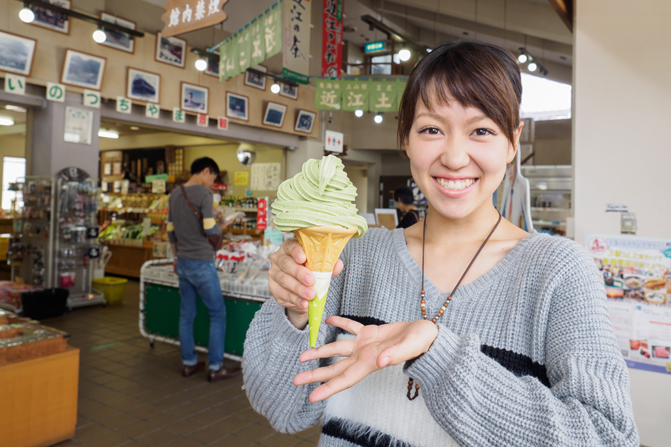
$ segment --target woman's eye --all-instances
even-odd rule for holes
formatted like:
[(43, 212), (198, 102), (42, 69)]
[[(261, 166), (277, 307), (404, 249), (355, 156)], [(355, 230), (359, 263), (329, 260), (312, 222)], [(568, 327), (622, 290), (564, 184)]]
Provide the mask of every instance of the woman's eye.
[(432, 135), (436, 135), (440, 133), (440, 131), (438, 128), (432, 127), (428, 127), (420, 130), (420, 134), (421, 133)]
[(484, 128), (479, 128), (474, 131), (474, 135), (477, 136), (485, 136), (489, 134), (494, 135), (494, 132), (488, 129)]

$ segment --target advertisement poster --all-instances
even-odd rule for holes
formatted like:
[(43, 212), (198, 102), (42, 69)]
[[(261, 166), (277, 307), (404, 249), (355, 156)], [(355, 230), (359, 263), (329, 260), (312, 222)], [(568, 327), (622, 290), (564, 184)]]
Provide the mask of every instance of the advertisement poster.
[(341, 77), (342, 61), (343, 5), (344, 0), (324, 0), (323, 19), (322, 52), (322, 71), (321, 76), (328, 77)]
[(671, 240), (644, 238), (633, 236), (617, 236), (588, 234), (586, 238), (586, 247), (603, 275), (611, 321), (623, 356), (629, 368), (640, 369), (667, 374), (671, 373)]

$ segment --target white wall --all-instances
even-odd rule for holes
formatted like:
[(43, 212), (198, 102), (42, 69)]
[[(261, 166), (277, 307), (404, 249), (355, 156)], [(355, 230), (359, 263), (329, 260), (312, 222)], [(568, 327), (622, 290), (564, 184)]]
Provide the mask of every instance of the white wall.
[[(671, 40), (671, 27), (668, 22), (671, 12), (671, 3), (667, 0), (648, 0), (633, 3), (627, 0), (592, 0), (576, 2), (574, 73), (574, 113), (575, 239), (584, 245), (585, 233), (619, 234), (619, 215), (604, 213), (606, 202), (626, 203), (638, 216), (638, 236), (671, 239), (671, 209), (667, 205), (671, 184), (671, 153), (668, 130), (671, 119), (671, 85), (668, 80), (671, 69), (671, 55), (668, 44)], [(643, 446), (669, 446), (671, 436), (671, 376), (630, 369), (635, 416)]]

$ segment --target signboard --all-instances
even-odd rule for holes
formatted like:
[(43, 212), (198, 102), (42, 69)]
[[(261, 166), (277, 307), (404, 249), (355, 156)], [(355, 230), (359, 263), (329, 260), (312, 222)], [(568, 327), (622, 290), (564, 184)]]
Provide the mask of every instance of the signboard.
[(320, 78), (316, 79), (315, 100), (315, 107), (319, 110), (342, 110), (349, 111), (360, 110), (372, 112), (394, 112), (398, 110), (399, 104), (407, 83), (407, 79), (388, 79), (377, 78), (373, 80), (366, 78), (345, 77), (341, 80), (326, 78)]
[(5, 80), (4, 91), (8, 93), (18, 94), (21, 95), (25, 95), (26, 83), (26, 78), (22, 76), (19, 76), (7, 73), (5, 76)]
[(200, 114), (200, 112), (197, 116), (197, 126), (202, 127), (208, 127), (209, 121), (209, 116), (205, 114)]
[(227, 131), (228, 129), (228, 119), (224, 117), (218, 117), (217, 126), (218, 129), (221, 130)]
[(169, 177), (168, 174), (157, 174), (155, 175), (151, 175), (145, 176), (145, 183), (152, 183), (157, 180), (168, 181)]
[(93, 111), (67, 106), (66, 109), (64, 136), (64, 141), (71, 143), (83, 144), (90, 145), (92, 136), (92, 125)]
[(321, 75), (327, 77), (340, 77), (342, 66), (342, 45), (343, 23), (342, 16), (344, 0), (323, 0), (323, 24), (322, 47), (322, 66)]
[(165, 25), (160, 35), (165, 38), (212, 26), (220, 23), (226, 20), (227, 16), (222, 9), (228, 0), (168, 0), (163, 6), (166, 12), (161, 17)]
[(619, 347), (628, 367), (667, 374), (671, 373), (671, 240), (609, 235), (587, 234), (586, 239), (586, 248), (593, 258), (603, 277), (607, 298), (607, 307)]
[(248, 183), (249, 176), (249, 172), (245, 171), (236, 171), (234, 174), (234, 185), (237, 186), (246, 186)]
[(100, 108), (101, 96), (99, 92), (91, 90), (84, 90), (83, 97), (83, 105), (94, 108)]
[(343, 133), (327, 130), (325, 130), (325, 134), (324, 138), (325, 144), (325, 151), (331, 152), (342, 153), (343, 151)]
[(307, 76), (309, 72), (310, 38), (311, 9), (312, 0), (285, 0), (283, 3), (283, 25), (284, 29), (282, 50), (283, 54), (283, 74), (291, 75), (292, 80), (296, 78), (302, 79), (299, 75)]
[(251, 176), (251, 190), (258, 191), (275, 191), (278, 189), (280, 182), (281, 163), (277, 162), (278, 163), (254, 163), (251, 168), (252, 169)]
[(268, 209), (267, 210), (268, 198), (264, 197), (258, 199), (257, 204), (258, 209), (257, 210), (257, 218), (256, 227), (257, 231), (263, 231), (267, 229)]
[(364, 52), (367, 53), (371, 53), (383, 51), (386, 49), (386, 42), (384, 41), (379, 41), (375, 42), (367, 43), (364, 48)]

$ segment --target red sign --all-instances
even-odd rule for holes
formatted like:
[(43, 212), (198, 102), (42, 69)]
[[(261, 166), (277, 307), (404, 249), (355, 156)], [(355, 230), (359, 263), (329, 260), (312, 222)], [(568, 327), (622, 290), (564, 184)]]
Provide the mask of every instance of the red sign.
[(343, 7), (344, 0), (324, 0), (323, 21), (322, 52), (322, 70), (321, 75), (327, 77), (341, 77), (342, 61)]
[(259, 198), (257, 204), (258, 204), (256, 230), (262, 231), (267, 229), (267, 206), (268, 198)]
[(207, 127), (209, 122), (209, 116), (205, 114), (198, 114), (197, 117), (197, 125), (200, 127)]
[(216, 183), (212, 185), (211, 189), (214, 191), (227, 191), (227, 184), (221, 183)]
[(223, 130), (227, 131), (228, 129), (228, 119), (224, 117), (218, 117), (218, 122), (217, 126), (219, 130)]

